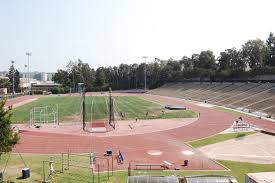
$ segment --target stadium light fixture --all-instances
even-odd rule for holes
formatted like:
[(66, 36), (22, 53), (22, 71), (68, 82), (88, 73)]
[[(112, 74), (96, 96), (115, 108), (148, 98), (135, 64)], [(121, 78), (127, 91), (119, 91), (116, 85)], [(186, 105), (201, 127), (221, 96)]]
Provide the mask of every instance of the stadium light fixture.
[(26, 54), (28, 58), (28, 92), (30, 95), (30, 80), (29, 67), (29, 57), (32, 56), (32, 53), (28, 52), (26, 52)]
[[(12, 72), (13, 76), (13, 80), (12, 84), (13, 88), (13, 98), (15, 95), (15, 88), (14, 84), (15, 86), (14, 77), (15, 73), (15, 69), (13, 66), (13, 74)], [(15, 61), (12, 60), (11, 62), (12, 66), (14, 65)]]
[(142, 59), (144, 59), (145, 63), (144, 76), (145, 74), (144, 81), (144, 89), (146, 92), (147, 86), (146, 87), (147, 82), (147, 74), (146, 61), (148, 57), (149, 56), (142, 56)]

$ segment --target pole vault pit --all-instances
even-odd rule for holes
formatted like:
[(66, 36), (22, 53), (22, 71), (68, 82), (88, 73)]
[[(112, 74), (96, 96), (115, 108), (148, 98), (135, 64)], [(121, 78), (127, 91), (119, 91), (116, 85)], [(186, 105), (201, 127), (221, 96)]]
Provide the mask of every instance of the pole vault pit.
[(164, 106), (166, 108), (164, 109), (173, 110), (186, 110), (186, 107), (182, 106), (172, 105), (168, 105)]

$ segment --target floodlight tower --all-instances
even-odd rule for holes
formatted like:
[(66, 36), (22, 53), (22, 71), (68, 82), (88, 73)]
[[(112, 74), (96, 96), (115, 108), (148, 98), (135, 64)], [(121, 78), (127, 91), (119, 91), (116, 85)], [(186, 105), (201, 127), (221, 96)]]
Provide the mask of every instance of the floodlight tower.
[[(25, 64), (24, 66), (25, 68), (24, 72), (26, 73), (28, 65)], [(26, 75), (23, 75), (23, 77), (26, 78)], [(24, 82), (26, 82), (26, 80), (24, 78)], [(26, 91), (24, 88), (24, 93)], [(25, 88), (24, 84), (23, 87)], [(27, 86), (26, 89), (28, 86), (27, 84)]]
[(32, 53), (28, 52), (26, 52), (26, 54), (28, 58), (28, 92), (30, 95), (30, 81), (29, 68), (29, 57), (32, 56)]
[(145, 63), (144, 76), (145, 76), (144, 79), (144, 89), (146, 92), (147, 86), (146, 87), (147, 82), (147, 72), (146, 63), (146, 59), (149, 57), (147, 56), (143, 56), (142, 59), (144, 59)]
[(15, 70), (14, 65), (15, 61), (11, 61), (11, 63), (13, 67), (13, 74), (12, 72), (13, 76), (13, 80), (12, 84), (13, 88), (13, 98), (15, 95), (15, 88), (14, 84), (15, 86), (14, 80)]

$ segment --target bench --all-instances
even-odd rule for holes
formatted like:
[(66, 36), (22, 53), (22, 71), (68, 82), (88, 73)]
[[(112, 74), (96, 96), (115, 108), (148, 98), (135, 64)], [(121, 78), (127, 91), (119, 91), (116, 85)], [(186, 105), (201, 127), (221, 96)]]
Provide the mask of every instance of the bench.
[(124, 154), (119, 150), (118, 149), (118, 153), (117, 157), (118, 163), (123, 163), (123, 162), (125, 158), (124, 159)]

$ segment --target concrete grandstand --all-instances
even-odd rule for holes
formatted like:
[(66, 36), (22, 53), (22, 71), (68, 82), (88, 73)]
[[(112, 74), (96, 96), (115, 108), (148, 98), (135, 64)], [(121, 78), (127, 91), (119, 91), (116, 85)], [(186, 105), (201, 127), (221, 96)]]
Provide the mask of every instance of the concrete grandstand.
[(211, 82), (213, 83), (207, 82), (202, 83), (198, 82), (189, 82), (187, 83), (170, 83), (166, 84), (159, 88), (150, 91), (149, 93), (154, 94), (175, 97), (191, 100), (223, 106), (230, 108), (235, 109), (246, 112), (254, 113), (256, 115), (263, 117), (268, 117), (275, 118), (275, 83), (248, 83), (250, 82), (242, 83), (233, 83), (225, 82), (226, 83)]

